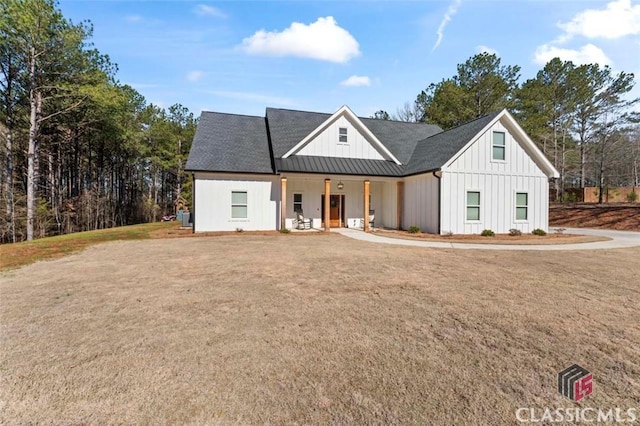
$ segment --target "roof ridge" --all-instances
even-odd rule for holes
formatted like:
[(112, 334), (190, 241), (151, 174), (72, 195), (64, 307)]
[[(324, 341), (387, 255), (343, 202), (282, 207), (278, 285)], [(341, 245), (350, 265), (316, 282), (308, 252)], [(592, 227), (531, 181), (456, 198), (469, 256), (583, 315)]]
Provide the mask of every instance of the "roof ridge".
[(371, 117), (360, 117), (358, 118), (375, 121), (388, 122), (397, 123), (405, 125), (414, 125), (427, 126), (431, 126), (440, 127), (436, 124), (433, 124), (421, 122), (412, 122), (400, 120), (392, 119), (378, 119)]
[(209, 114), (213, 114), (224, 115), (233, 116), (244, 117), (259, 118), (263, 119), (266, 117), (261, 116), (245, 114), (232, 113), (224, 112), (212, 111), (202, 110), (200, 115)]
[(288, 108), (284, 108), (266, 107), (266, 110), (278, 110), (283, 111), (298, 112), (314, 114), (325, 115), (332, 115), (332, 113), (321, 112), (315, 111), (299, 110)]
[(449, 132), (459, 128), (470, 124), (482, 119), (492, 116), (496, 116), (502, 111), (496, 111), (498, 112), (493, 112), (476, 118), (466, 122), (460, 124), (456, 126), (446, 130), (444, 130), (441, 132), (428, 137), (422, 140), (428, 139), (437, 135), (439, 135), (443, 133)]

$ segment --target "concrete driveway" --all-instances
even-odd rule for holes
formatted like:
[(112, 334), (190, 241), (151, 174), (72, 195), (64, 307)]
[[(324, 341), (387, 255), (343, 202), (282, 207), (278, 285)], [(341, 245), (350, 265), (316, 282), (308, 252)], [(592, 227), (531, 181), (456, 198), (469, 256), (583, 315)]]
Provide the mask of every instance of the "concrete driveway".
[(566, 228), (565, 232), (569, 234), (600, 236), (612, 238), (608, 241), (566, 244), (531, 245), (454, 243), (402, 239), (386, 237), (350, 228), (338, 228), (333, 232), (337, 232), (349, 238), (376, 243), (419, 247), (438, 248), (472, 249), (485, 250), (579, 250), (612, 249), (621, 248), (636, 247), (640, 246), (640, 232), (607, 230), (601, 229), (571, 228)]

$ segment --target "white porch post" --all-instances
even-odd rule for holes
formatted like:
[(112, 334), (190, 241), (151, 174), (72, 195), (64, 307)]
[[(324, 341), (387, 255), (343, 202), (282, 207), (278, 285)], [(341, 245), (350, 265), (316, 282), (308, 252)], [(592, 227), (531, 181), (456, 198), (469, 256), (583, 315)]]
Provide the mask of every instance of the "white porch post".
[(281, 181), (281, 196), (280, 213), (281, 217), (280, 225), (280, 229), (285, 229), (286, 225), (286, 213), (287, 209), (286, 205), (287, 197), (287, 178), (282, 176)]

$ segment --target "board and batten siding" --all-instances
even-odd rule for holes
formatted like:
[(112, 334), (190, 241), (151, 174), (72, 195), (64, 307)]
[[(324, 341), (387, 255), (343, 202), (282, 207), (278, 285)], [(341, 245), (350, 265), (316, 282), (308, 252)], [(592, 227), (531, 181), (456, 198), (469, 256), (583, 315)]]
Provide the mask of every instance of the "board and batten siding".
[(422, 232), (433, 233), (438, 233), (438, 190), (439, 184), (438, 179), (431, 173), (407, 177), (404, 182), (404, 208), (403, 227), (406, 229), (411, 226), (419, 226)]
[[(497, 233), (508, 233), (511, 228), (519, 229), (524, 233), (528, 233), (537, 228), (548, 230), (548, 178), (502, 123), (498, 121), (453, 161), (448, 168), (442, 168), (441, 233), (452, 232), (458, 234), (479, 234), (485, 229), (490, 229)], [(468, 221), (466, 214), (467, 191), (480, 191), (480, 221)], [(493, 131), (505, 132), (505, 161), (493, 160), (492, 149)], [(524, 221), (516, 220), (516, 196), (518, 192), (528, 193), (528, 219)]]
[[(295, 155), (334, 157), (383, 160), (387, 159), (370, 143), (370, 141), (360, 133), (346, 117), (341, 116), (298, 151)], [(347, 128), (347, 142), (343, 143), (339, 142), (339, 128)]]
[[(195, 178), (195, 232), (247, 230), (276, 230), (278, 226), (280, 197), (280, 181), (278, 177), (267, 175), (232, 175), (196, 173)], [(247, 191), (247, 219), (231, 218), (231, 194), (235, 191)]]

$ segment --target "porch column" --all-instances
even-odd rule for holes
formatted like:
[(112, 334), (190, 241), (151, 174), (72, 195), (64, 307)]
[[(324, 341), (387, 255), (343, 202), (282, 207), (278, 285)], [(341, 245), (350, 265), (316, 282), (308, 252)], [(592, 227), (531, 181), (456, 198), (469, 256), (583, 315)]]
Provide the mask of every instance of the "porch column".
[(286, 215), (287, 209), (286, 205), (287, 191), (287, 178), (282, 176), (281, 181), (281, 199), (280, 212), (281, 216), (280, 229), (285, 229), (286, 225)]
[(330, 232), (330, 189), (331, 179), (325, 179), (325, 191), (324, 204), (323, 209), (324, 207), (324, 225), (325, 231)]
[(365, 179), (364, 184), (364, 231), (366, 232), (370, 230), (369, 227), (369, 212), (370, 208), (369, 204), (370, 186), (370, 181)]
[(404, 182), (400, 180), (397, 184), (397, 229), (403, 229), (404, 195)]

